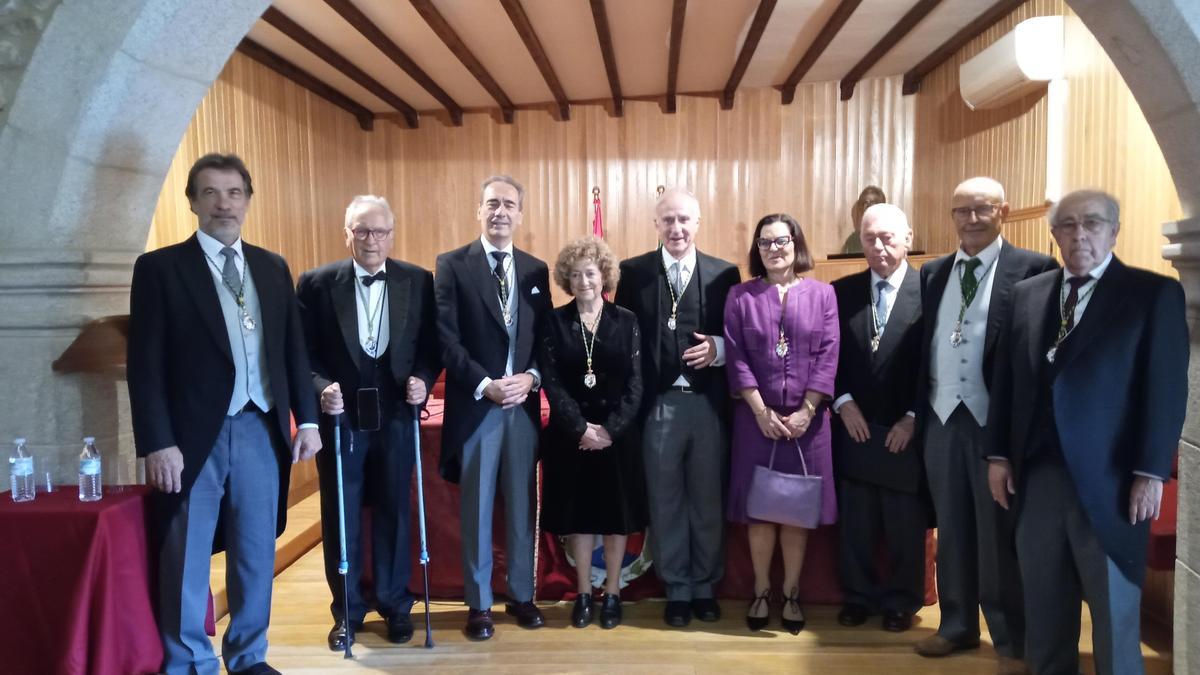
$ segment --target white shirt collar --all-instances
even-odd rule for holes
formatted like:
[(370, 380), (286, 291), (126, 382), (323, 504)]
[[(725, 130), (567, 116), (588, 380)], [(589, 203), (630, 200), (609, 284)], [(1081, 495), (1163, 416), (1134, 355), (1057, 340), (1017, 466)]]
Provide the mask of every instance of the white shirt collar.
[[(1094, 280), (1100, 279), (1113, 259), (1113, 254), (1111, 250), (1103, 261), (1086, 275), (1089, 276)], [(1064, 281), (1080, 275), (1073, 274), (1064, 267), (1063, 269), (1064, 277)]]
[(892, 289), (899, 289), (902, 284), (908, 269), (907, 260), (902, 260), (900, 266), (891, 274), (889, 278), (885, 280), (881, 277), (873, 270), (870, 271), (871, 283), (872, 289), (876, 289), (879, 281), (886, 281)]
[[(975, 256), (981, 261), (981, 268), (986, 271), (991, 265), (997, 259), (1003, 243), (1002, 235), (998, 235), (995, 240), (986, 247)], [(959, 260), (969, 260), (972, 256), (968, 254), (960, 247), (957, 251), (954, 264), (957, 266)]]
[(689, 273), (695, 269), (697, 256), (697, 252), (694, 245), (685, 256), (677, 261), (667, 250), (665, 247), (660, 247), (664, 268), (669, 269), (676, 262), (680, 262), (683, 272)]
[[(197, 230), (197, 239), (204, 253), (207, 256), (219, 265), (224, 265), (224, 256), (221, 255), (221, 251), (225, 248), (225, 244), (208, 234), (200, 230)], [(242, 241), (240, 237), (232, 244), (232, 248), (236, 251), (238, 258), (244, 259), (242, 248)]]
[(485, 235), (481, 235), (480, 240), (483, 246), (487, 258), (490, 266), (492, 263), (491, 252), (500, 251), (507, 253), (511, 259), (513, 252), (513, 246), (511, 240), (505, 248), (498, 248), (489, 241)]
[[(373, 274), (367, 270), (355, 260), (352, 257), (352, 262), (355, 273), (355, 277), (361, 282), (362, 277), (367, 276), (373, 276)], [(386, 262), (380, 267), (379, 272), (386, 272)]]

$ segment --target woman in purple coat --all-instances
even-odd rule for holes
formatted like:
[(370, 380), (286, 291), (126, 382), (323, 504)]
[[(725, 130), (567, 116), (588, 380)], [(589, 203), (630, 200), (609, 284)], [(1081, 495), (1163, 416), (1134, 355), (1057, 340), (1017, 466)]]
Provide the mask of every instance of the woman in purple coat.
[(756, 520), (746, 514), (754, 467), (767, 465), (775, 446), (774, 469), (786, 473), (803, 474), (797, 446), (801, 449), (809, 474), (822, 476), (820, 524), (835, 523), (837, 514), (832, 467), (828, 401), (833, 395), (840, 336), (835, 296), (831, 285), (801, 276), (814, 266), (798, 223), (785, 213), (763, 217), (755, 227), (749, 258), (750, 273), (755, 278), (732, 288), (725, 307), (726, 370), (735, 402), (727, 519), (748, 525), (748, 538), (754, 573), (756, 596), (747, 611), (747, 626), (754, 632), (768, 625), (771, 595), (769, 570), (778, 539), (784, 562), (782, 625), (796, 635), (806, 624), (798, 599), (798, 586), (808, 535), (807, 529)]

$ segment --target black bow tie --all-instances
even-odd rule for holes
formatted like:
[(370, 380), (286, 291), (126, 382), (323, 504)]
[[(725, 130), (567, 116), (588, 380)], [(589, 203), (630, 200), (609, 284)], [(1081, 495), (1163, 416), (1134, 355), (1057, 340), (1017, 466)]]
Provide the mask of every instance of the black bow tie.
[(385, 272), (381, 271), (372, 276), (364, 275), (359, 278), (365, 287), (368, 287), (376, 281), (382, 281), (386, 282), (387, 277)]

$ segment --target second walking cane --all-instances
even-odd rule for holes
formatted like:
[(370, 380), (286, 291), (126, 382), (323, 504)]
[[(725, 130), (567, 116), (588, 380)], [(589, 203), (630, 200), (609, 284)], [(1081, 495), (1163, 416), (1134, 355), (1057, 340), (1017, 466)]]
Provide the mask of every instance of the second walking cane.
[(416, 485), (417, 491), (420, 550), (420, 562), (423, 571), (424, 585), (425, 630), (425, 648), (433, 648), (432, 632), (430, 620), (430, 597), (428, 567), (429, 559), (427, 547), (423, 490), (421, 449), (420, 440), (420, 406), (412, 405), (413, 423)]
[[(341, 428), (342, 414), (333, 415), (334, 421), (334, 446), (336, 470), (336, 481), (338, 493), (338, 514), (340, 558), (337, 572), (342, 576), (343, 588), (343, 620), (346, 631), (346, 637), (344, 641), (344, 659), (353, 659), (351, 648), (353, 640), (353, 629), (351, 625), (349, 610), (348, 583), (349, 566), (347, 552), (345, 529), (345, 502), (343, 478), (341, 443)], [(353, 440), (351, 440), (351, 453)]]

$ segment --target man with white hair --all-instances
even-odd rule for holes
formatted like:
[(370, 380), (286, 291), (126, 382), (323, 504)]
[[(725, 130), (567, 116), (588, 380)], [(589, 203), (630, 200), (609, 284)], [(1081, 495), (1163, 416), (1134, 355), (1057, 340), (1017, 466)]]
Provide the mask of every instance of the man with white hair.
[(347, 556), (349, 564), (349, 617), (344, 610), (339, 564), (338, 495), (334, 452), (323, 453), (318, 460), (325, 573), (333, 598), (331, 610), (335, 623), (328, 636), (328, 647), (338, 652), (354, 641), (354, 631), (360, 629), (368, 608), (361, 593), (360, 516), (363, 505), (372, 506), (372, 574), (378, 612), (386, 622), (386, 639), (397, 644), (409, 641), (414, 633), (409, 614), (415, 598), (407, 587), (411, 572), (409, 525), (410, 483), (414, 462), (413, 436), (414, 406), (422, 406), (441, 368), (437, 344), (433, 278), (429, 270), (388, 258), (394, 242), (394, 215), (385, 199), (374, 196), (356, 196), (346, 210), (344, 234), (351, 257), (304, 273), (298, 283), (298, 301), (312, 369), (312, 382), (320, 402), (323, 446), (333, 448), (333, 416), (346, 413), (341, 427)]
[[(833, 406), (840, 419), (834, 438), (834, 454), (839, 496), (839, 574), (845, 600), (838, 621), (845, 626), (862, 625), (870, 615), (882, 614), (882, 628), (898, 633), (911, 627), (913, 614), (922, 606), (924, 597), (926, 508), (920, 492), (924, 477), (918, 442), (913, 439), (923, 326), (919, 278), (906, 261), (913, 234), (904, 211), (894, 205), (880, 203), (867, 208), (861, 220), (860, 241), (869, 269), (832, 282), (838, 303), (841, 340)], [(876, 548), (881, 538), (886, 542), (887, 572), (878, 575)]]
[(1016, 512), (1016, 541), (1028, 614), (1027, 649), (1029, 663), (1036, 674), (1078, 673), (1081, 601), (1086, 599), (1092, 619), (1095, 672), (1136, 675), (1144, 670), (1139, 638), (1140, 588), (1144, 578), (1151, 517), (1158, 518), (1164, 480), (1168, 480), (1185, 416), (1188, 391), (1189, 340), (1183, 289), (1177, 280), (1123, 264), (1112, 252), (1120, 228), (1119, 203), (1104, 191), (1082, 190), (1065, 195), (1050, 213), (1051, 232), (1063, 255), (1065, 269), (1042, 274), (1014, 286), (1011, 312), (1000, 340), (989, 419), (989, 483), (995, 502)]
[(924, 430), (923, 446), (926, 473), (938, 527), (937, 576), (941, 622), (937, 633), (915, 644), (917, 653), (931, 658), (979, 647), (979, 614), (981, 608), (999, 659), (999, 673), (1024, 673), (1024, 617), (1011, 520), (993, 501), (987, 485), (987, 467), (981, 453), (986, 434), (990, 388), (997, 341), (1011, 302), (1013, 286), (1019, 281), (1056, 267), (1053, 258), (1014, 246), (1001, 238), (1001, 227), (1009, 209), (1001, 184), (992, 178), (978, 177), (964, 181), (954, 190), (950, 212), (960, 244), (957, 251), (925, 264), (921, 270), (924, 328), (922, 364), (924, 371), (919, 381), (918, 426)]

